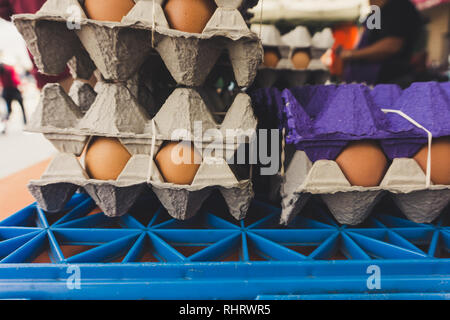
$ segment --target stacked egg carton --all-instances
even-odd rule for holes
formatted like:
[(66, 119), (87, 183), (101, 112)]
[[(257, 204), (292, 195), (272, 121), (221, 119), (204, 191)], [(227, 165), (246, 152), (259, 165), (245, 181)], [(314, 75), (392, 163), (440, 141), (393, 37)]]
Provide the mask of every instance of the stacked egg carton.
[[(328, 69), (321, 60), (324, 53), (334, 45), (334, 38), (330, 29), (326, 28), (312, 37), (306, 27), (302, 26), (297, 27), (288, 33), (282, 36), (278, 30), (274, 25), (261, 25), (253, 24), (251, 28), (255, 33), (261, 34), (261, 39), (265, 49), (277, 49), (280, 55), (280, 59), (276, 67), (272, 68), (264, 65), (260, 66), (258, 74), (255, 82), (258, 87), (268, 88), (273, 86), (277, 81), (282, 80), (287, 87), (295, 87), (303, 85), (308, 82), (315, 84), (322, 84), (329, 80), (330, 75)], [(311, 59), (307, 69), (296, 69), (293, 64), (292, 59), (294, 55), (298, 50), (307, 51), (310, 55)]]
[(311, 41), (312, 44), (311, 49), (311, 61), (308, 67), (311, 73), (312, 77), (311, 84), (323, 84), (327, 82), (330, 78), (330, 73), (328, 67), (324, 65), (323, 61), (321, 59), (326, 52), (333, 47), (335, 40), (331, 28), (326, 28), (319, 32), (315, 33)]
[[(243, 0), (215, 0), (218, 8), (200, 35), (170, 29), (161, 5), (163, 1), (137, 0), (133, 9), (119, 22), (105, 22), (88, 19), (83, 10), (83, 0), (48, 0), (39, 12), (33, 15), (19, 15), (14, 17), (14, 22), (24, 37), (39, 69), (46, 74), (59, 74), (68, 64), (75, 78), (88, 79), (96, 69), (101, 73), (101, 81), (93, 89), (76, 81), (68, 96), (58, 84), (50, 84), (43, 89), (39, 105), (29, 127), (29, 131), (43, 133), (60, 152), (51, 163), (40, 180), (30, 182), (29, 189), (42, 208), (49, 212), (60, 211), (71, 196), (80, 187), (84, 188), (107, 216), (122, 216), (131, 208), (145, 188), (150, 187), (170, 214), (177, 219), (186, 219), (195, 215), (206, 198), (216, 189), (220, 190), (236, 220), (244, 218), (253, 196), (252, 182), (247, 178), (237, 178), (225, 158), (214, 155), (204, 159), (191, 186), (165, 183), (152, 157), (156, 155), (163, 142), (182, 139), (173, 135), (176, 130), (183, 129), (189, 133), (188, 138), (199, 150), (206, 148), (212, 142), (201, 138), (208, 129), (220, 130), (225, 141), (236, 141), (230, 148), (233, 153), (245, 139), (240, 130), (255, 129), (257, 124), (252, 109), (250, 97), (243, 93), (238, 94), (221, 125), (215, 121), (208, 105), (198, 91), (223, 51), (228, 52), (238, 87), (247, 87), (252, 83), (262, 58), (262, 47), (258, 36), (249, 30), (239, 10)], [(93, 136), (118, 138), (132, 156), (116, 181), (103, 181), (90, 179), (78, 159)], [(156, 109), (149, 98), (145, 106), (138, 98), (139, 72), (144, 63), (151, 66), (157, 58), (162, 60), (178, 86), (152, 119), (146, 110)], [(202, 132), (193, 132), (196, 120), (202, 123)], [(73, 12), (80, 12), (79, 20), (73, 20)], [(230, 137), (227, 129), (239, 129)], [(78, 28), (68, 28), (78, 23)]]
[[(384, 113), (381, 109), (391, 109), (401, 111), (432, 132), (433, 139), (450, 135), (450, 97), (448, 87), (437, 83), (416, 83), (403, 92), (395, 85), (382, 85), (372, 90), (362, 85), (322, 86), (297, 88), (293, 90), (286, 90), (282, 93), (284, 125), (287, 129), (286, 142), (291, 145), (287, 150), (286, 172), (282, 184), (281, 191), (283, 209), (281, 222), (286, 224), (301, 211), (311, 195), (320, 195), (338, 221), (343, 224), (355, 225), (363, 222), (370, 214), (374, 206), (386, 193), (390, 193), (400, 210), (411, 220), (418, 223), (429, 223), (436, 219), (450, 202), (450, 185), (427, 184), (426, 174), (412, 157), (422, 147), (427, 144), (427, 134), (404, 118), (395, 113)], [(379, 186), (373, 187), (352, 186), (338, 165), (334, 160), (350, 141), (367, 140), (378, 140), (384, 152), (392, 162)]]

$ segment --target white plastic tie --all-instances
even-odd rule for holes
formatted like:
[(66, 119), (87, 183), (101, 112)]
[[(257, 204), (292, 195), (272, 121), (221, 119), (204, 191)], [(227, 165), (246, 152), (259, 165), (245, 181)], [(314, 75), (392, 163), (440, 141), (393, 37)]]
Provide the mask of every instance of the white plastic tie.
[(285, 141), (286, 135), (286, 131), (285, 127), (283, 127), (282, 132), (282, 140), (281, 157), (281, 164), (280, 173), (283, 178), (285, 174), (285, 161), (286, 155), (285, 157), (286, 152), (285, 151), (286, 145)]
[(155, 37), (156, 19), (156, 13), (155, 4), (155, 0), (153, 0), (152, 7), (152, 25), (151, 42), (152, 48), (156, 47), (155, 46)]
[(152, 119), (152, 141), (151, 150), (149, 167), (148, 176), (148, 184), (151, 181), (153, 172), (153, 167), (155, 151), (156, 143), (156, 127), (154, 119)]
[(427, 133), (428, 139), (428, 148), (427, 159), (426, 178), (426, 188), (429, 188), (431, 185), (431, 152), (432, 140), (433, 138), (432, 133), (416, 121), (402, 111), (393, 109), (380, 109), (385, 113), (393, 113), (397, 114), (401, 116), (417, 127), (423, 130)]

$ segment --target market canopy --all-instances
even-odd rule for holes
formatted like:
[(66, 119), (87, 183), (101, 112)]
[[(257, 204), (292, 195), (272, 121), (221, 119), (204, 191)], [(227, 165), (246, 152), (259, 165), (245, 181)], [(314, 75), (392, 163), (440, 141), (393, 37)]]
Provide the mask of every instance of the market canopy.
[(294, 22), (311, 21), (354, 21), (367, 12), (368, 6), (368, 0), (260, 0), (258, 5), (252, 11), (255, 15), (253, 22), (261, 21), (261, 15), (263, 23), (271, 23), (280, 20), (286, 20)]
[(431, 7), (445, 3), (450, 3), (450, 0), (412, 0), (416, 5), (418, 9), (422, 10), (425, 9), (431, 8)]

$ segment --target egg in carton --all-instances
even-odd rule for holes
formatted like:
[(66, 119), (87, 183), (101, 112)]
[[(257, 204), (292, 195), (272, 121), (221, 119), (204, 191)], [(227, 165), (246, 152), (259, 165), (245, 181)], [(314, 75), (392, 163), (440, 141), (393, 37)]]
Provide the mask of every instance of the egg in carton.
[[(429, 175), (427, 179), (431, 180), (431, 186), (428, 191), (418, 191), (404, 192), (401, 187), (403, 181), (409, 181), (404, 178), (414, 179), (414, 173), (407, 168), (417, 168), (421, 161), (420, 151), (427, 144), (427, 140), (424, 129), (429, 130), (430, 139), (432, 136), (431, 151), (435, 143), (441, 146), (441, 151), (444, 144), (448, 150), (450, 131), (450, 88), (447, 83), (426, 82), (428, 83), (415, 83), (402, 92), (394, 85), (388, 86), (385, 91), (387, 96), (383, 102), (378, 94), (379, 106), (395, 111), (387, 114), (389, 120), (393, 124), (395, 134), (393, 138), (381, 141), (381, 145), (389, 157), (397, 166), (397, 171), (403, 173), (403, 179), (386, 182), (393, 190), (393, 199), (406, 215), (412, 220), (418, 222), (431, 222), (450, 201), (450, 182), (450, 173), (448, 157), (448, 151), (434, 152), (430, 153), (430, 162)], [(402, 112), (420, 124), (424, 128), (420, 128), (400, 116), (397, 112)], [(420, 212), (424, 207), (420, 202), (428, 204), (431, 212), (427, 217), (427, 210)], [(425, 155), (421, 167), (422, 172), (427, 171), (426, 165), (427, 160)], [(416, 185), (424, 178), (417, 174)], [(377, 90), (376, 86), (372, 92), (374, 97)]]
[[(429, 223), (436, 219), (450, 202), (450, 185), (433, 184), (420, 166), (412, 157), (417, 150), (417, 145), (423, 146), (425, 136), (406, 120), (394, 113), (386, 115), (372, 102), (369, 89), (356, 85), (334, 87), (335, 95), (331, 94), (333, 87), (318, 91), (314, 96), (321, 96), (322, 103), (332, 105), (333, 109), (323, 110), (305, 109), (315, 122), (309, 129), (308, 117), (296, 116), (307, 120), (303, 123), (296, 122), (303, 127), (303, 131), (288, 130), (287, 141), (297, 146), (298, 151), (291, 151), (286, 164), (287, 169), (281, 191), (283, 202), (282, 223), (286, 224), (300, 212), (311, 195), (320, 195), (338, 221), (343, 224), (355, 225), (364, 221), (370, 214), (374, 206), (386, 193), (390, 193), (400, 209), (410, 219), (418, 223)], [(366, 139), (378, 140), (386, 154), (392, 161), (379, 186), (369, 187), (352, 186), (335, 160), (340, 151), (352, 140), (364, 140)], [(412, 99), (417, 94), (428, 99), (427, 103), (420, 102), (422, 121), (432, 129), (434, 138), (450, 135), (447, 119), (449, 115), (449, 101), (442, 91), (437, 90), (439, 84), (414, 84), (408, 92), (403, 93), (404, 101), (411, 101), (402, 111), (416, 116), (417, 108)], [(293, 94), (285, 89), (283, 96), (285, 100), (288, 117), (302, 111), (297, 108), (302, 108)], [(307, 130), (314, 137), (308, 141)], [(339, 127), (341, 122), (347, 122), (347, 126)], [(327, 120), (327, 114), (333, 119), (333, 123)], [(427, 110), (423, 113), (424, 105)], [(389, 141), (387, 145), (382, 143)]]
[[(289, 87), (295, 87), (303, 85), (309, 80), (311, 75), (310, 63), (311, 45), (312, 47), (311, 35), (305, 26), (298, 26), (288, 33), (282, 36), (282, 41), (289, 47), (289, 51), (287, 59), (286, 58), (281, 60), (278, 67), (283, 70), (286, 78), (289, 79), (288, 83)], [(297, 55), (302, 55), (306, 53), (306, 61), (300, 61), (299, 60), (300, 65), (295, 66), (294, 61), (298, 60)], [(301, 58), (301, 60), (305, 59), (305, 57)]]
[[(145, 187), (150, 186), (170, 214), (177, 219), (187, 219), (196, 214), (205, 200), (213, 190), (219, 189), (229, 206), (231, 214), (237, 219), (244, 218), (253, 197), (252, 185), (249, 178), (238, 179), (224, 156), (212, 156), (204, 159), (191, 185), (178, 185), (165, 183), (152, 158), (164, 142), (180, 139), (173, 135), (176, 130), (183, 129), (189, 133), (188, 141), (192, 141), (203, 150), (211, 147), (211, 143), (222, 143), (232, 138), (233, 143), (224, 145), (234, 153), (241, 144), (249, 142), (248, 136), (237, 131), (231, 133), (227, 130), (256, 130), (256, 120), (253, 114), (250, 97), (243, 93), (238, 94), (220, 126), (214, 119), (208, 107), (197, 90), (192, 88), (177, 88), (162, 107), (155, 117), (151, 119), (125, 85), (100, 83), (106, 87), (107, 95), (97, 95), (96, 99), (84, 115), (80, 109), (58, 84), (50, 84), (44, 87), (39, 104), (27, 129), (30, 131), (43, 133), (55, 146), (60, 152), (50, 165), (40, 180), (30, 182), (29, 189), (44, 211), (55, 212), (61, 210), (79, 186), (84, 188), (106, 214), (111, 217), (120, 216), (127, 213)], [(83, 151), (90, 138), (97, 136), (118, 138), (132, 156), (116, 181), (103, 181), (90, 179), (77, 158)], [(222, 134), (223, 140), (219, 141), (195, 138), (206, 133), (210, 129), (218, 129)], [(197, 121), (201, 122), (202, 133), (195, 133), (195, 125)], [(223, 155), (230, 155), (229, 150), (221, 150)]]
[[(222, 194), (229, 207), (231, 214), (238, 220), (244, 218), (253, 198), (253, 192), (251, 180), (247, 177), (241, 180), (235, 175), (227, 161), (226, 155), (235, 153), (241, 143), (249, 143), (251, 138), (245, 132), (252, 132), (256, 130), (257, 122), (252, 109), (250, 97), (242, 93), (238, 94), (221, 124), (217, 123), (201, 95), (196, 89), (188, 88), (177, 88), (154, 118), (157, 135), (155, 138), (157, 146), (161, 146), (164, 141), (177, 141), (173, 133), (182, 128), (188, 131), (189, 137), (183, 137), (183, 141), (192, 141), (196, 147), (205, 150), (211, 147), (220, 153), (222, 157), (215, 155), (203, 159), (191, 185), (178, 185), (166, 182), (158, 172), (149, 182), (153, 190), (168, 212), (175, 218), (184, 220), (193, 217), (214, 189), (218, 189)], [(221, 139), (217, 140), (213, 137), (205, 138), (205, 134), (211, 129), (219, 129), (221, 133)], [(202, 132), (196, 132), (195, 121), (202, 121)], [(151, 161), (152, 170), (158, 171), (157, 166)], [(156, 154), (158, 150), (150, 150), (150, 154)], [(232, 144), (223, 144), (223, 142), (232, 140)], [(153, 144), (148, 147), (154, 148)]]
[[(270, 50), (278, 50), (280, 55), (280, 59), (275, 67), (269, 67), (264, 65), (260, 66), (257, 77), (255, 81), (259, 87), (272, 87), (278, 80), (283, 79), (288, 87), (295, 87), (303, 85), (309, 81), (315, 84), (325, 83), (329, 78), (329, 73), (328, 68), (324, 65), (320, 59), (325, 52), (333, 45), (334, 39), (329, 28), (315, 34), (313, 39), (306, 27), (302, 26), (297, 27), (285, 35), (281, 36), (277, 28), (272, 25), (259, 25), (255, 24), (251, 26), (253, 31), (260, 34), (264, 48)], [(301, 57), (302, 53), (306, 53), (307, 59), (312, 58), (308, 61), (298, 61), (305, 65), (303, 69), (294, 67), (293, 60), (298, 53), (299, 55), (298, 59), (305, 60), (305, 57)]]
[[(251, 30), (256, 33), (260, 35), (261, 39), (264, 50), (274, 50), (278, 52), (280, 56), (288, 50), (281, 40), (281, 36), (278, 30), (275, 26), (271, 25), (263, 25), (251, 24)], [(259, 66), (258, 71), (255, 82), (258, 87), (271, 87), (275, 84), (279, 77), (279, 73), (276, 67), (268, 67), (263, 64)]]
[(255, 82), (257, 86), (266, 88), (271, 87), (278, 81), (281, 79), (286, 82), (288, 86), (297, 86), (302, 85), (308, 80), (309, 72), (306, 70), (301, 70), (295, 69), (292, 60), (293, 51), (296, 49), (309, 49), (310, 43), (310, 35), (303, 32), (306, 29), (297, 28), (291, 32), (287, 39), (291, 40), (289, 41), (284, 41), (285, 38), (281, 36), (277, 28), (273, 25), (260, 25), (254, 24), (250, 27), (254, 32), (260, 34), (265, 52), (272, 50), (276, 51), (279, 55), (279, 59), (275, 66), (268, 66), (263, 64), (259, 68)]
[(311, 195), (319, 195), (326, 204), (338, 222), (342, 224), (357, 225), (363, 222), (370, 214), (373, 208), (387, 192), (391, 193), (400, 210), (411, 220), (418, 223), (430, 223), (436, 219), (450, 202), (450, 185), (426, 185), (426, 175), (414, 159), (400, 158), (394, 159), (379, 187), (364, 187), (352, 186), (336, 162), (331, 160), (319, 160), (313, 163), (303, 151), (296, 151), (287, 169), (281, 192), (283, 200), (283, 208), (281, 223), (287, 224), (301, 211)]
[[(171, 29), (161, 6), (162, 0), (136, 0), (136, 4), (121, 22), (107, 22), (88, 19), (83, 9), (83, 0), (48, 0), (40, 11), (33, 15), (15, 15), (14, 22), (24, 37), (32, 54), (37, 58), (37, 65), (42, 72), (50, 74), (57, 74), (63, 71), (67, 63), (76, 64), (72, 68), (77, 74), (90, 75), (96, 66), (105, 80), (125, 81), (134, 75), (156, 49), (172, 76), (178, 84), (188, 86), (201, 86), (224, 50), (228, 52), (237, 84), (241, 87), (247, 87), (252, 83), (262, 57), (262, 49), (258, 36), (249, 30), (239, 10), (243, 0), (226, 1), (216, 0), (217, 9), (207, 24), (202, 33), (190, 33)], [(73, 12), (78, 12), (79, 16), (74, 19)], [(90, 68), (82, 70), (83, 65)]]

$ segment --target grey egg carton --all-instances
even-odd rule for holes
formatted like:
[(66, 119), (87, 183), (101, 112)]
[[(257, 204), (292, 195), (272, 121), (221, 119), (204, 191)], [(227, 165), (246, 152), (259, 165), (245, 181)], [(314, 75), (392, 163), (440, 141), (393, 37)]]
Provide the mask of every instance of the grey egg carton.
[[(201, 86), (223, 51), (228, 49), (238, 86), (245, 87), (252, 83), (262, 56), (262, 47), (256, 35), (249, 30), (237, 9), (243, 1), (216, 1), (218, 8), (201, 34), (192, 34), (169, 29), (159, 1), (140, 0), (120, 23), (94, 21), (87, 19), (78, 0), (48, 0), (36, 15), (15, 15), (15, 24), (23, 35), (41, 71), (48, 74), (59, 74), (68, 63), (74, 78), (90, 79), (95, 69), (102, 74), (94, 90), (86, 84), (76, 81), (67, 95), (59, 84), (50, 84), (43, 89), (39, 104), (28, 126), (28, 131), (41, 133), (52, 142), (59, 152), (40, 179), (30, 182), (29, 189), (42, 208), (49, 212), (59, 211), (78, 188), (84, 188), (107, 216), (116, 217), (127, 213), (142, 192), (150, 187), (170, 214), (177, 219), (187, 219), (195, 215), (211, 192), (217, 189), (222, 193), (235, 219), (244, 219), (253, 196), (252, 182), (245, 177), (235, 175), (225, 158), (234, 154), (240, 145), (249, 141), (248, 130), (255, 131), (257, 123), (249, 96), (243, 93), (237, 95), (228, 112), (224, 113), (224, 106), (217, 105), (213, 95), (203, 88), (176, 88), (152, 119), (148, 110), (157, 110), (151, 97), (142, 101), (139, 96), (141, 81), (139, 74), (144, 63), (153, 63), (155, 54), (159, 55), (178, 84), (190, 87)], [(156, 154), (165, 141), (179, 141), (179, 139), (192, 141), (198, 150), (204, 151), (212, 146), (216, 153), (204, 158), (192, 184), (180, 186), (164, 182), (151, 156)], [(116, 181), (101, 181), (89, 178), (78, 159), (89, 142), (95, 136), (118, 138), (132, 156)], [(222, 135), (222, 140), (200, 138), (210, 129), (217, 129)], [(79, 21), (72, 21), (67, 8), (77, 8), (81, 15)], [(213, 117), (216, 110), (226, 114), (220, 125)], [(174, 131), (184, 129), (188, 136), (174, 137)], [(68, 23), (79, 22), (79, 29), (68, 29)], [(195, 122), (202, 123), (202, 132), (195, 132)], [(234, 141), (222, 148), (222, 141)]]
[[(151, 119), (135, 98), (132, 92), (124, 85), (105, 83), (98, 83), (95, 93), (89, 86), (75, 83), (68, 96), (59, 84), (49, 84), (44, 87), (39, 104), (28, 126), (28, 131), (43, 133), (60, 152), (50, 165), (40, 180), (30, 182), (29, 189), (42, 208), (49, 212), (59, 211), (79, 187), (84, 188), (106, 215), (113, 217), (125, 215), (146, 187), (150, 186), (170, 215), (178, 219), (187, 219), (195, 215), (212, 191), (218, 189), (223, 195), (230, 208), (231, 214), (237, 219), (244, 218), (254, 195), (250, 179), (238, 179), (226, 161), (227, 156), (235, 153), (240, 144), (249, 142), (251, 138), (248, 134), (256, 129), (257, 121), (253, 113), (250, 97), (242, 93), (237, 96), (221, 124), (216, 123), (210, 110), (196, 89), (188, 88), (177, 88), (167, 100), (155, 117)], [(155, 156), (164, 141), (176, 141), (181, 138), (192, 142), (203, 151), (209, 148), (222, 151), (222, 156), (214, 154), (204, 159), (192, 184), (183, 186), (165, 183), (151, 157), (152, 152)], [(100, 181), (89, 178), (77, 158), (83, 151), (92, 136), (117, 137), (132, 156), (126, 167), (116, 181)], [(198, 138), (210, 129), (218, 129), (223, 135), (223, 140)], [(185, 129), (191, 135), (182, 137), (174, 136), (174, 132), (181, 128)], [(195, 121), (202, 121), (202, 132), (195, 133)], [(234, 141), (221, 150), (222, 145), (210, 147), (215, 142), (227, 142)], [(71, 96), (83, 102), (84, 106), (77, 105)], [(151, 165), (152, 174), (148, 174)]]
[(296, 151), (287, 167), (286, 173), (281, 183), (282, 209), (281, 223), (287, 224), (301, 211), (311, 195), (319, 195), (325, 203), (338, 222), (342, 224), (356, 225), (362, 223), (370, 214), (373, 208), (385, 194), (389, 193), (399, 208), (407, 218), (418, 223), (429, 223), (435, 220), (450, 202), (450, 186), (431, 184), (427, 189), (425, 174), (415, 160), (403, 158), (393, 160), (382, 181), (378, 187), (365, 188), (351, 185), (336, 162), (328, 160), (320, 160), (312, 163), (303, 151)]
[[(212, 107), (208, 106), (197, 89), (191, 88), (176, 88), (163, 105), (156, 115), (151, 119), (145, 109), (140, 105), (132, 91), (126, 86), (122, 84), (113, 84), (99, 82), (94, 93), (89, 86), (76, 84), (71, 88), (72, 96), (82, 101), (85, 95), (91, 104), (86, 111), (86, 106), (80, 107), (62, 88), (59, 84), (49, 84), (44, 87), (41, 93), (40, 101), (26, 129), (28, 132), (43, 133), (61, 153), (73, 153), (78, 156), (82, 153), (89, 137), (93, 136), (114, 137), (119, 139), (131, 154), (149, 154), (151, 148), (154, 135), (157, 148), (165, 141), (180, 139), (196, 142), (201, 141), (205, 146), (215, 142), (220, 143), (234, 141), (225, 145), (236, 150), (241, 142), (248, 142), (257, 125), (250, 98), (247, 94), (239, 93), (230, 107), (222, 123), (217, 123), (213, 116)], [(206, 135), (207, 131), (215, 128), (221, 133), (222, 139)], [(181, 129), (189, 136), (178, 137), (176, 132)], [(196, 123), (201, 124), (201, 132), (196, 132)]]
[[(262, 47), (258, 36), (250, 31), (238, 9), (243, 0), (228, 1), (216, 0), (218, 8), (200, 35), (170, 29), (161, 5), (162, 0), (151, 1), (147, 0), (140, 0), (121, 22), (104, 22), (87, 19), (79, 0), (48, 0), (37, 14), (14, 15), (14, 23), (23, 36), (41, 72), (48, 74), (60, 74), (68, 63), (74, 76), (78, 78), (88, 79), (97, 68), (105, 80), (125, 81), (134, 75), (144, 62), (150, 59), (156, 50), (164, 62), (172, 76), (178, 84), (193, 87), (202, 85), (224, 51), (228, 52), (237, 84), (241, 87), (247, 87), (253, 82), (263, 55)], [(74, 22), (67, 8), (76, 8), (80, 13), (78, 25), (74, 26)]]
[[(43, 210), (50, 212), (59, 212), (80, 186), (87, 192), (106, 215), (110, 217), (117, 217), (126, 214), (135, 203), (147, 187), (151, 188), (171, 216), (177, 219), (184, 220), (193, 217), (199, 210), (204, 202), (214, 190), (219, 190), (223, 196), (229, 207), (231, 215), (238, 220), (244, 219), (254, 196), (251, 180), (238, 180), (223, 158), (212, 158), (204, 159), (191, 185), (183, 186), (165, 183), (155, 164), (149, 155), (136, 154), (132, 156), (116, 181), (105, 181), (90, 179), (75, 155), (66, 153), (59, 153), (53, 160), (42, 177), (38, 180), (30, 181), (28, 186), (29, 190)], [(149, 167), (152, 166), (151, 174)]]
[(97, 96), (96, 91), (88, 84), (79, 80), (75, 80), (72, 85), (69, 92), (69, 96), (84, 115), (88, 111), (90, 107), (94, 102)]
[[(274, 25), (252, 25), (252, 30), (257, 33), (260, 27), (261, 37), (263, 48), (277, 48), (280, 54), (281, 58), (277, 66), (273, 68), (262, 65), (259, 67), (255, 82), (260, 87), (272, 87), (278, 80), (283, 79), (288, 87), (295, 87), (304, 85), (308, 81), (314, 84), (323, 84), (330, 79), (330, 74), (326, 66), (321, 62), (320, 58), (328, 49), (328, 44), (324, 44), (319, 33), (312, 38), (305, 27), (299, 26), (283, 36), (282, 37)], [(303, 70), (295, 69), (292, 60), (294, 54), (298, 49), (307, 50), (311, 53), (311, 61), (307, 68)]]

